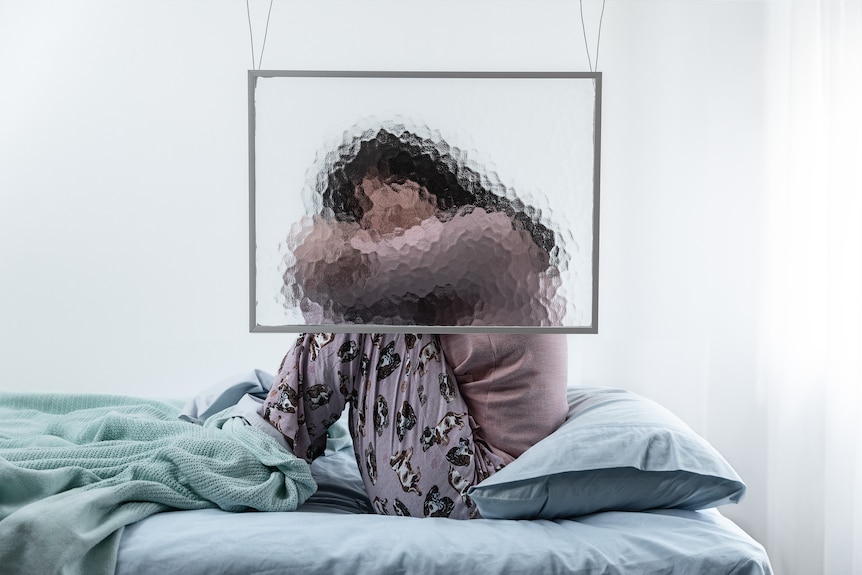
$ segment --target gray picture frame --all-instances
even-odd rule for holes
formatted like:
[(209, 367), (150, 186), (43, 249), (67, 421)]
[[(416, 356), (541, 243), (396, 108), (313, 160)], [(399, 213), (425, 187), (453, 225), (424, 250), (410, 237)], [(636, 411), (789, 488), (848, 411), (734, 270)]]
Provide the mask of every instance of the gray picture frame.
[[(602, 74), (598, 72), (457, 72), (283, 70), (248, 70), (249, 251), (249, 331), (255, 333), (314, 332), (359, 333), (553, 333), (598, 334), (601, 132)], [(272, 221), (266, 222), (262, 214), (270, 214), (273, 194), (264, 195), (263, 188), (274, 189), (271, 173), (266, 175), (267, 149), (272, 147), (263, 135), (275, 105), (261, 103), (275, 99), (269, 93), (278, 93), (287, 111), (281, 117), (282, 132), (288, 133), (303, 117), (328, 117), (326, 103), (314, 101), (313, 94), (327, 94), (329, 89), (316, 88), (324, 82), (326, 86), (359, 85), (373, 94), (376, 84), (391, 91), (393, 80), (396, 86), (409, 86), (416, 81), (426, 87), (440, 84), (450, 91), (453, 86), (464, 86), (463, 94), (488, 81), (495, 82), (495, 94), (504, 95), (509, 84), (522, 90), (527, 85), (540, 99), (544, 89), (566, 82), (589, 83), (593, 101), (578, 102), (579, 113), (591, 116), (592, 134), (579, 134), (579, 140), (591, 144), (591, 158), (586, 151), (583, 157), (591, 163), (591, 190), (582, 185), (581, 228), (590, 227), (589, 237), (577, 241), (579, 283), (589, 292), (589, 300), (579, 306), (580, 320), (570, 325), (436, 325), (361, 323), (308, 323), (289, 319), (272, 321), (274, 305), (268, 302), (269, 297), (278, 298), (269, 287), (279, 280), (262, 281), (261, 272), (273, 275), (272, 264), (275, 251), (272, 239), (263, 240), (263, 231), (273, 227)], [(310, 167), (309, 159), (286, 154), (297, 169)], [(312, 96), (306, 95), (306, 107), (301, 107), (297, 102), (310, 85)], [(317, 141), (310, 144), (320, 149), (328, 134), (321, 133)], [(286, 186), (283, 194), (294, 193), (295, 184)], [(270, 305), (265, 314), (260, 305), (263, 299)], [(261, 260), (266, 248), (270, 263)], [(564, 157), (556, 166), (566, 166)], [(262, 93), (262, 85), (270, 92)], [(557, 222), (565, 228), (567, 222)]]

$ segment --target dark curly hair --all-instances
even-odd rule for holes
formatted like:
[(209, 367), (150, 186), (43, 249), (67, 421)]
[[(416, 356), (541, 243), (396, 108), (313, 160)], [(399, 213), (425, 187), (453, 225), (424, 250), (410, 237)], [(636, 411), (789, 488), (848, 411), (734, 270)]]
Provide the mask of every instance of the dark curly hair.
[(513, 220), (513, 225), (521, 226), (548, 256), (547, 266), (563, 263), (567, 258), (554, 230), (541, 220), (541, 213), (533, 207), (526, 205), (494, 177), (484, 174), (479, 166), (469, 160), (465, 152), (448, 144), (441, 138), (423, 137), (401, 124), (390, 122), (374, 129), (368, 129), (357, 135), (346, 134), (337, 149), (318, 159), (316, 177), (313, 186), (312, 204), (317, 212), (324, 216), (338, 221), (357, 222), (362, 219), (364, 209), (354, 190), (371, 167), (375, 167), (391, 181), (402, 182), (410, 180), (420, 185), (435, 197), (440, 219), (449, 219), (460, 211), (479, 207), (490, 212), (502, 212)]

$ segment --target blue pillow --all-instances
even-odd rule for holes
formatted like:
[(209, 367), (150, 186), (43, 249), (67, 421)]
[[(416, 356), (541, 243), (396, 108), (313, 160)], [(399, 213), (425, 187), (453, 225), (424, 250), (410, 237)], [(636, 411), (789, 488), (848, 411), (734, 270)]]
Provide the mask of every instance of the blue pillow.
[(707, 442), (671, 412), (654, 402), (627, 390), (592, 387), (580, 387), (568, 389), (569, 413), (566, 422), (555, 432), (529, 449), (513, 462), (484, 481), (468, 490), (483, 517), (499, 519), (567, 518), (605, 511), (641, 511), (655, 509), (701, 509), (739, 502), (747, 488), (729, 463)]

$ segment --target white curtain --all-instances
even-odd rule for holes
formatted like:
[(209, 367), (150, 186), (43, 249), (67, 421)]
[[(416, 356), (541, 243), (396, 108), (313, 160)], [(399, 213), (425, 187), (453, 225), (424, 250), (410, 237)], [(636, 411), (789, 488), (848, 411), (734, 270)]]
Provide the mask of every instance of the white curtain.
[(767, 260), (761, 339), (761, 371), (769, 430), (767, 472), (768, 494), (766, 543), (777, 574), (862, 574), (862, 336), (862, 100), (862, 0), (782, 0), (770, 2), (767, 66), (769, 167), (770, 178), (764, 232)]

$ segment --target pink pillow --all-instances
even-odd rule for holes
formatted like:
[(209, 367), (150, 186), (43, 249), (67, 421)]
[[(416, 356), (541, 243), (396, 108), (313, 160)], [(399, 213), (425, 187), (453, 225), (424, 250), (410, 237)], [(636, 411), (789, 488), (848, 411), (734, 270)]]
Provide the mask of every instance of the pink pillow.
[(567, 383), (567, 361), (566, 336), (554, 334), (452, 334), (440, 336), (446, 360), (453, 371), (472, 418), (477, 426), (476, 435), (487, 443), (493, 452), (509, 463), (533, 445), (553, 432), (565, 421), (568, 410), (566, 395)]

